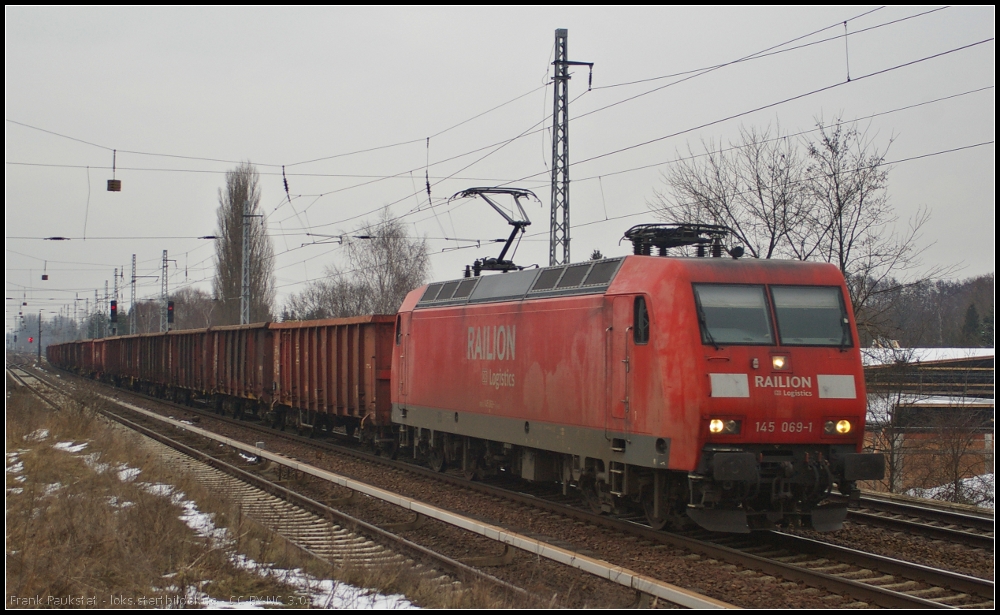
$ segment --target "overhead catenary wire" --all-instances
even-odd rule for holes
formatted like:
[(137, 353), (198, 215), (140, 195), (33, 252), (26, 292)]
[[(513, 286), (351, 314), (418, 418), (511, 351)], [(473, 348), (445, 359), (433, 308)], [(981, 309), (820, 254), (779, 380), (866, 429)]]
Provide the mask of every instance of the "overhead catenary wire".
[[(886, 7), (882, 6), (877, 8), (847, 19), (824, 27), (805, 35), (800, 36), (737, 59), (722, 63), (658, 76), (602, 86), (595, 86), (593, 90), (601, 90), (633, 85), (710, 71), (729, 66), (802, 49), (846, 37), (846, 35), (838, 35), (800, 45), (786, 49), (779, 49), (782, 47), (825, 31), (842, 25), (873, 13)], [(854, 31), (849, 35), (856, 35), (924, 16), (950, 8), (949, 6), (943, 6)], [(641, 95), (658, 91), (657, 89), (646, 92)]]
[[(994, 89), (994, 84), (983, 87), (904, 106), (863, 116), (859, 116), (849, 120), (844, 120), (831, 124), (834, 126), (867, 120), (886, 115), (916, 108), (961, 97)], [(577, 183), (632, 172), (694, 159), (708, 155), (704, 153), (647, 164), (614, 171), (607, 171), (600, 174), (577, 178), (573, 181)], [(817, 127), (760, 141), (766, 143), (778, 140), (801, 136), (818, 131)], [(714, 150), (717, 154), (749, 147), (744, 145), (733, 145), (729, 147)]]
[[(879, 10), (880, 9), (874, 9), (874, 10), (863, 13), (859, 15), (837, 23), (822, 29), (786, 41), (777, 45), (774, 45), (765, 49), (755, 53), (722, 65), (723, 66), (743, 61), (757, 57), (766, 52), (768, 52), (797, 41), (808, 37), (845, 22), (850, 21)], [(318, 199), (320, 197), (350, 189), (366, 185), (387, 179), (406, 177), (407, 172), (403, 172), (392, 175), (376, 177), (370, 181), (339, 189), (332, 191), (321, 193), (306, 209), (312, 206)], [(463, 121), (433, 135), (431, 136), (436, 136), (470, 121), (484, 115), (505, 105), (515, 101), (538, 90), (540, 88), (535, 88), (535, 89), (518, 96), (506, 102), (496, 106), (473, 117)], [(863, 30), (859, 30), (851, 34), (857, 34), (864, 31), (903, 21), (942, 10), (948, 7), (942, 7), (940, 8), (934, 9), (915, 15), (909, 16), (874, 26)], [(462, 154), (433, 163), (434, 164), (438, 164), (461, 157), (465, 155), (469, 155), (475, 151), (480, 151), (496, 147), (497, 150), (510, 143), (511, 139), (506, 141), (498, 142), (473, 151)], [(80, 139), (57, 133), (43, 129), (38, 128), (39, 130), (60, 136), (106, 149), (112, 149), (101, 145)], [(393, 147), (391, 146), (407, 143), (412, 143), (420, 140), (412, 140), (388, 146), (381, 146), (374, 148), (370, 148), (366, 150), (358, 150), (354, 152), (349, 152), (344, 154), (340, 154), (333, 156), (336, 157), (350, 155), (367, 151), (371, 151), (385, 147)], [(595, 113), (604, 109), (609, 108), (609, 105), (601, 108), (590, 111), (577, 117), (578, 120), (581, 117)], [(487, 155), (480, 158), (469, 165), (470, 166), (474, 165), (495, 152), (496, 150)], [(634, 99), (636, 97), (630, 97), (612, 104), (612, 106)], [(342, 223), (351, 220), (342, 220), (329, 224), (319, 225), (322, 226), (328, 226)], [(452, 174), (438, 180), (434, 183), (436, 184), (447, 179), (453, 179)], [(132, 150), (122, 150), (125, 151), (132, 151), (135, 153), (149, 155), (153, 155), (152, 153), (146, 152), (139, 152)], [(425, 172), (432, 165), (429, 160), (425, 162)], [(11, 120), (11, 122), (32, 128), (37, 128), (32, 126)], [(668, 86), (661, 86), (661, 87), (639, 95), (644, 95), (647, 93), (651, 93)], [(524, 181), (528, 181), (533, 175), (525, 178), (521, 178), (515, 181), (519, 182)], [(308, 174), (311, 175), (334, 176), (336, 174)], [(509, 180), (499, 185), (509, 185), (514, 182)], [(426, 183), (428, 188), (430, 187), (430, 179), (428, 174)], [(373, 210), (361, 215), (369, 215), (378, 210)], [(391, 205), (399, 202), (409, 197), (409, 195), (398, 201), (389, 204)], [(514, 138), (516, 139), (527, 135), (523, 133)], [(312, 161), (303, 161), (292, 164), (301, 164)], [(710, 67), (705, 70), (713, 70), (718, 67)], [(221, 159), (207, 159), (205, 160), (222, 161)], [(575, 165), (586, 161), (586, 160), (573, 163)], [(291, 196), (290, 194), (287, 202), (291, 203)], [(536, 132), (542, 132), (546, 129), (543, 128)], [(431, 199), (428, 199), (428, 204), (431, 205)], [(350, 219), (355, 219), (361, 216), (356, 216)], [(604, 154), (605, 155), (610, 155), (615, 152)], [(189, 156), (185, 158), (198, 158)], [(295, 212), (296, 218), (299, 212)], [(539, 87), (546, 87), (544, 84)], [(833, 39), (825, 39), (829, 41)], [(232, 163), (236, 161), (228, 161)], [(24, 163), (28, 165), (32, 163)], [(272, 166), (279, 166), (277, 165), (269, 165)], [(834, 38), (840, 38), (839, 37), (832, 37)], [(264, 166), (269, 166), (265, 164)]]
[[(255, 162), (256, 166), (279, 168), (304, 165), (316, 162), (351, 156), (418, 143), (425, 139), (418, 138), (322, 157), (294, 162), (283, 165), (275, 163), (267, 163)], [(221, 158), (178, 154), (162, 153), (117, 148), (117, 151), (136, 155), (232, 164), (242, 164), (245, 160), (233, 160)], [(5, 118), (6, 122), (98, 148), (114, 152), (115, 148), (58, 132), (11, 119)], [(540, 88), (536, 87), (516, 97), (437, 132), (430, 137), (439, 136), (534, 93)]]
[[(839, 25), (847, 21), (851, 21), (872, 13), (885, 7), (879, 7), (804, 35), (799, 36), (757, 52), (719, 65), (633, 82), (638, 83), (694, 72), (702, 73), (749, 60), (758, 58), (763, 54)], [(405, 145), (417, 143), (426, 139), (410, 139), (391, 144), (362, 149), (324, 157), (295, 162), (285, 165), (266, 163), (254, 163), (258, 166), (275, 167), (294, 166), (370, 152)], [(173, 154), (169, 154), (123, 149), (122, 152), (140, 155), (235, 164), (245, 162), (220, 158)], [(435, 137), (445, 133), (547, 87), (547, 83), (431, 135)], [(18, 125), (114, 152), (114, 148), (7, 118), (6, 121)], [(852, 35), (932, 13), (949, 7), (942, 7), (905, 17), (853, 32)], [(578, 119), (605, 109), (634, 99), (675, 84), (667, 85), (618, 101), (608, 106), (587, 112), (576, 117)], [(156, 169), (161, 171), (217, 173), (224, 173), (225, 171), (190, 169)], [(394, 178), (407, 175), (409, 170), (394, 174), (376, 177), (378, 179)], [(499, 142), (456, 156), (460, 157), (493, 147), (503, 142)], [(7, 163), (35, 166), (63, 166), (72, 167), (76, 165), (47, 165), (39, 163)], [(838, 39), (840, 36), (811, 43), (812, 44)], [(598, 86), (594, 90), (615, 86)], [(137, 167), (130, 170), (152, 170)], [(333, 174), (317, 174), (321, 176), (338, 176)], [(456, 157), (433, 163), (439, 164)]]
[[(665, 135), (576, 161), (570, 163), (570, 166), (576, 166), (642, 147), (715, 125), (778, 106), (846, 85), (855, 84), (860, 81), (941, 57), (994, 41), (993, 36), (979, 41), (872, 72), (856, 78), (850, 81), (841, 81), (825, 86), (762, 105)], [(518, 179), (509, 183), (514, 183), (537, 177), (543, 173), (539, 172)]]
[[(865, 79), (934, 59), (993, 41), (993, 37), (927, 56), (921, 58), (869, 73), (856, 78), (849, 82), (845, 81), (839, 82), (764, 105), (719, 119), (626, 147), (571, 163), (574, 166), (620, 153), (664, 140), (770, 108), (851, 83), (854, 84)], [(540, 175), (545, 172), (540, 172), (499, 185), (509, 185), (522, 182)], [(335, 225), (379, 211), (382, 207), (360, 215), (323, 226)], [(409, 211), (397, 217), (402, 218), (417, 212)], [(390, 203), (387, 207), (406, 199), (413, 195), (408, 195), (402, 199)]]
[[(627, 172), (634, 169), (628, 169), (626, 170), (610, 172), (603, 172), (599, 175), (595, 175), (585, 178), (574, 180), (577, 181), (583, 181), (589, 179), (598, 178), (599, 182), (601, 176), (605, 177), (609, 175), (625, 172)], [(425, 173), (427, 176), (426, 183), (430, 183), (430, 177), (426, 170), (431, 166), (429, 160), (429, 154), (425, 163)], [(290, 203), (292, 201), (293, 195), (287, 194), (286, 195)], [(433, 205), (432, 200), (428, 194), (428, 205)], [(438, 210), (437, 210), (432, 207), (430, 211), (436, 215)], [(308, 223), (304, 225), (304, 228), (315, 228), (308, 225)], [(417, 212), (408, 212), (403, 215), (409, 215)], [(458, 179), (456, 178), (452, 178), (449, 176), (444, 176), (445, 179), (451, 178), (452, 179)], [(614, 152), (603, 154), (606, 155), (610, 155)], [(858, 32), (851, 32), (852, 36)], [(838, 22), (838, 26), (839, 24), (842, 22)], [(579, 162), (585, 162), (584, 160)], [(278, 236), (284, 236), (283, 234)], [(937, 10), (942, 10), (940, 9), (934, 9)], [(522, 180), (525, 181), (530, 181), (528, 180)], [(127, 151), (126, 149), (122, 151)], [(858, 79), (854, 79), (855, 81)]]
[[(842, 170), (841, 174), (849, 173), (877, 167), (895, 165), (957, 152), (995, 144), (995, 140), (980, 142), (928, 153), (915, 155), (890, 161), (884, 161), (876, 165), (870, 165)], [(603, 219), (573, 225), (573, 229), (640, 215), (647, 215), (651, 213), (649, 209), (641, 211)], [(547, 232), (527, 234), (525, 239), (549, 234)], [(799, 182), (809, 181), (813, 177), (808, 177)], [(734, 193), (734, 195), (748, 194), (748, 192)]]

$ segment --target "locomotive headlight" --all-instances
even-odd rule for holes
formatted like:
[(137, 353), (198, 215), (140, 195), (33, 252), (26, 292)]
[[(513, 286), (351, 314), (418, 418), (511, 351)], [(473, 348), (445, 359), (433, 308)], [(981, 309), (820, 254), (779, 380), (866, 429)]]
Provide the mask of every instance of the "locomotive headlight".
[(709, 423), (709, 429), (711, 433), (716, 434), (727, 434), (725, 435), (739, 434), (741, 430), (741, 421), (730, 419), (711, 419)]
[(772, 356), (772, 366), (774, 370), (783, 370), (787, 368), (788, 364), (788, 360), (786, 356)]
[(850, 421), (844, 419), (835, 422), (831, 420), (826, 421), (824, 430), (827, 435), (839, 434), (844, 435), (848, 434), (852, 428)]

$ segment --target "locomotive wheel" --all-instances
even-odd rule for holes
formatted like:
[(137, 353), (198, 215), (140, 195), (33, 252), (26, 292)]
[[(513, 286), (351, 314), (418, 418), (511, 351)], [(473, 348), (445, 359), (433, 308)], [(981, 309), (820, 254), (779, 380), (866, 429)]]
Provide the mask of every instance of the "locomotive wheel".
[(654, 510), (653, 501), (650, 499), (646, 499), (643, 503), (646, 521), (653, 530), (661, 530), (671, 522), (671, 518), (668, 511), (664, 510), (666, 502), (661, 503), (660, 517), (655, 517), (653, 512)]
[(463, 442), (462, 464), (463, 468), (463, 475), (466, 480), (473, 481), (480, 480), (486, 475), (485, 468), (485, 449), (482, 445), (467, 438)]
[(445, 458), (444, 451), (440, 449), (432, 449), (428, 454), (428, 465), (434, 472), (442, 472), (445, 467)]
[(483, 476), (483, 472), (478, 457), (470, 460), (467, 468), (463, 470), (463, 475), (466, 480), (472, 481), (481, 480)]

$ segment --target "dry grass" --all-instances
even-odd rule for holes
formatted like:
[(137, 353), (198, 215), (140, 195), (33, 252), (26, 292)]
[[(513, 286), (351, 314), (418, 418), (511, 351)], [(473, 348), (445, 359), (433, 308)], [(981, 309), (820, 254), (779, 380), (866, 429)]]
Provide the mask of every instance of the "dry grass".
[[(335, 578), (341, 582), (386, 594), (401, 593), (417, 605), (435, 608), (481, 608), (511, 606), (488, 588), (476, 587), (461, 593), (449, 592), (417, 575), (411, 567), (357, 568), (331, 568), (243, 515), (240, 509), (221, 494), (209, 492), (185, 473), (172, 469), (146, 440), (97, 416), (93, 409), (106, 402), (94, 397), (55, 413), (7, 382), (7, 467), (21, 463), (19, 471), (7, 473), (7, 607), (63, 606), (92, 607), (191, 606), (184, 599), (198, 593), (225, 601), (238, 596), (275, 596), (289, 604), (302, 605), (302, 594), (276, 577), (241, 568), (233, 563), (233, 552), (257, 562), (269, 562), (277, 568), (303, 570), (318, 579)], [(170, 498), (150, 493), (149, 484), (167, 484), (195, 503), (201, 512), (212, 514), (214, 526), (228, 529), (229, 540), (224, 544), (196, 535), (179, 517), (182, 511)], [(74, 453), (52, 449), (54, 443), (88, 443), (84, 450)], [(137, 479), (121, 481), (118, 471), (124, 467), (140, 470)], [(49, 431), (42, 439), (39, 430)]]
[[(205, 512), (215, 512), (215, 525), (228, 528), (244, 554), (258, 561), (275, 561), (280, 545), (264, 531), (228, 513), (226, 503), (165, 466), (138, 438), (106, 424), (84, 406), (57, 412), (49, 411), (27, 394), (8, 386), (7, 409), (7, 465), (21, 463), (20, 472), (7, 472), (7, 606), (129, 606), (185, 604), (184, 599), (199, 592), (224, 601), (233, 596), (287, 596), (296, 592), (288, 585), (233, 564), (229, 546), (198, 535), (178, 517), (183, 511), (169, 498), (149, 492), (149, 484), (173, 484)], [(57, 442), (87, 443), (87, 448), (75, 453), (53, 449)], [(138, 478), (123, 482), (118, 472), (125, 467), (139, 469)], [(43, 439), (39, 430), (49, 430)]]

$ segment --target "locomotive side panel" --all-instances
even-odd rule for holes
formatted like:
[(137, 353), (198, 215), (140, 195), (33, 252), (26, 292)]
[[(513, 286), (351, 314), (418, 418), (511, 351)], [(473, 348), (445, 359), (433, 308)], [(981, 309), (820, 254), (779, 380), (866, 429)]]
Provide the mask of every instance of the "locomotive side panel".
[(513, 302), (416, 311), (411, 316), (408, 354), (419, 359), (410, 363), (409, 405), (497, 417), (603, 428), (605, 337), (603, 333), (603, 307), (600, 295), (580, 298), (544, 300), (530, 303)]
[(402, 308), (393, 369), (398, 378), (393, 423), (589, 458), (648, 466), (666, 467), (670, 452), (660, 444), (659, 454), (655, 435), (651, 433), (645, 420), (635, 421), (630, 414), (613, 418), (616, 391), (609, 391), (609, 372), (622, 363), (612, 352), (614, 326), (623, 337), (628, 324), (608, 324), (610, 308), (603, 293), (579, 296), (406, 311), (407, 304)]

